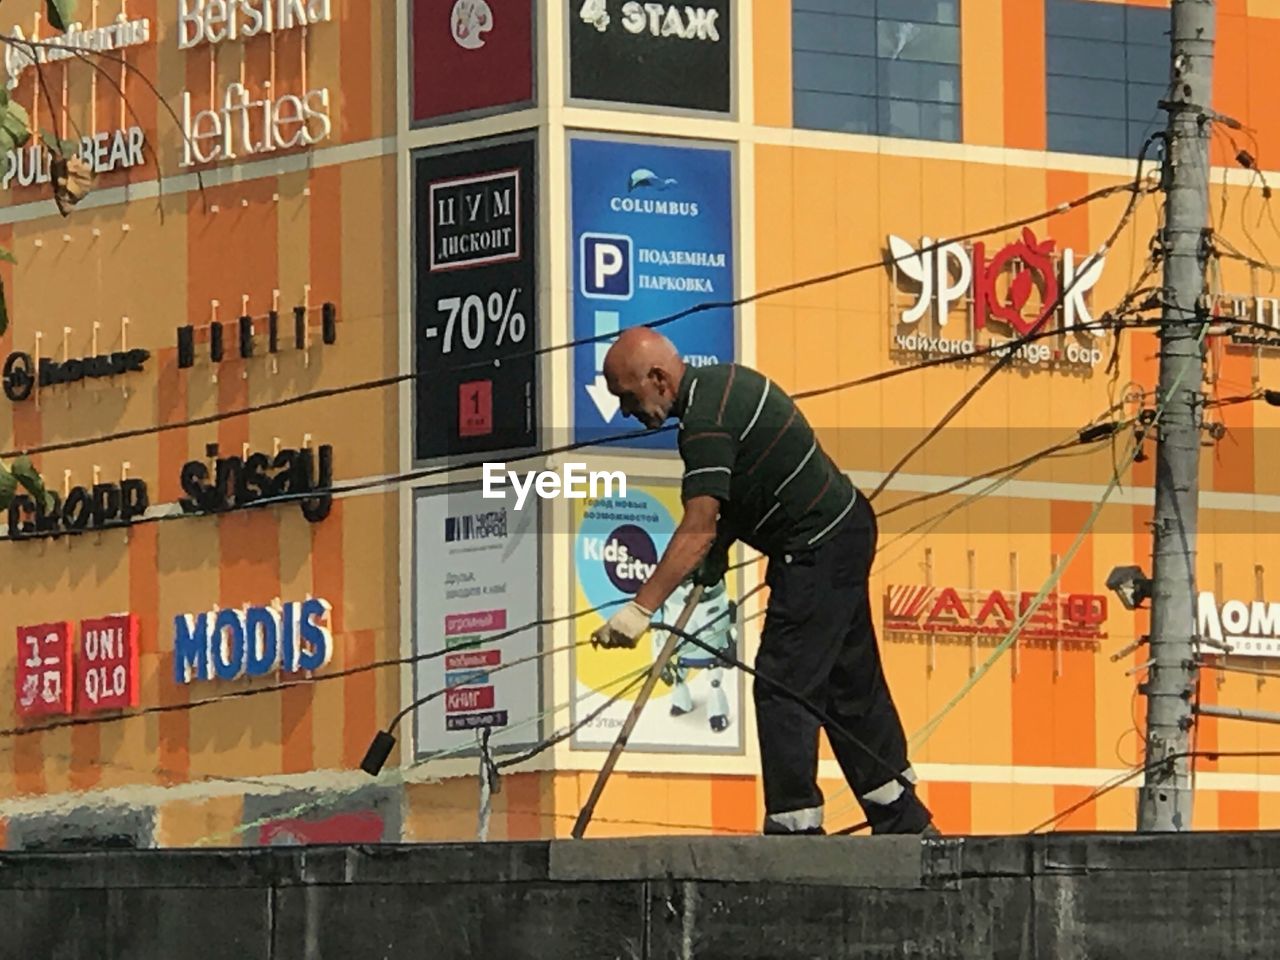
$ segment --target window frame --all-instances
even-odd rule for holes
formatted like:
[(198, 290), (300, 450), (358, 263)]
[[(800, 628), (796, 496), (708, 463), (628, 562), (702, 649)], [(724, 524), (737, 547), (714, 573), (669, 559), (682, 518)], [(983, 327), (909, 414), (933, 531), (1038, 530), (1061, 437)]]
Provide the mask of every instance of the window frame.
[[(1098, 3), (1093, 0), (1043, 0), (1045, 7), (1046, 146), (1050, 151), (1109, 157), (1135, 157), (1140, 147), (1144, 132), (1159, 126), (1158, 109), (1149, 117), (1134, 108), (1134, 92), (1157, 87), (1168, 90), (1167, 74), (1154, 83), (1147, 69), (1140, 73), (1134, 62), (1141, 62), (1150, 68), (1155, 50), (1160, 52), (1155, 62), (1167, 61), (1167, 46), (1154, 44), (1151, 27), (1156, 18), (1168, 18), (1167, 10)], [(1063, 90), (1074, 84), (1119, 84), (1119, 95), (1113, 99), (1117, 110), (1105, 113), (1098, 110), (1083, 112), (1078, 103), (1079, 92), (1074, 97), (1073, 109), (1053, 109), (1051, 103), (1063, 103)], [(1124, 128), (1125, 151), (1121, 154), (1112, 149), (1082, 150), (1072, 137), (1063, 135), (1069, 127), (1082, 122), (1108, 126), (1119, 124)], [(1078, 14), (1086, 9), (1086, 5), (1096, 10), (1098, 20), (1113, 20), (1121, 31), (1118, 37), (1080, 36), (1088, 31), (1084, 25), (1062, 27), (1063, 21), (1077, 22), (1059, 12), (1073, 6)], [(1118, 65), (1118, 75), (1099, 76), (1086, 64), (1078, 64), (1074, 70), (1068, 54), (1060, 53), (1064, 48), (1084, 54), (1084, 59)], [(1101, 44), (1116, 48), (1101, 56), (1098, 51)]]
[[(955, 143), (963, 143), (962, 0), (856, 0), (792, 0), (792, 127), (796, 128)], [(934, 44), (947, 41), (948, 33), (954, 37), (954, 60), (883, 56), (881, 52), (883, 24), (912, 23), (929, 30)], [(871, 63), (870, 86), (862, 76), (846, 89), (818, 85), (814, 60), (821, 57), (842, 57)], [(936, 85), (936, 91), (913, 97), (891, 95), (886, 72), (891, 65), (902, 65), (927, 77), (922, 86)], [(895, 105), (912, 104), (921, 120), (911, 132), (892, 132), (888, 118)], [(852, 32), (866, 41), (845, 46), (817, 39), (847, 36)], [(915, 11), (925, 13), (930, 6), (951, 8), (949, 13), (938, 11), (929, 19), (903, 17)], [(843, 98), (851, 109), (842, 113), (835, 108)], [(923, 118), (929, 114), (935, 117), (926, 128)], [(830, 100), (830, 107), (818, 106), (820, 100)], [(954, 115), (948, 130), (946, 114)]]

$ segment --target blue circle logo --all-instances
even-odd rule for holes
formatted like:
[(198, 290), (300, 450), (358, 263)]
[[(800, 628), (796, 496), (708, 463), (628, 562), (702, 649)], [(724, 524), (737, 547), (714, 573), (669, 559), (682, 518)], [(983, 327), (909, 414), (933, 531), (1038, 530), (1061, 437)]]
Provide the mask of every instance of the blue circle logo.
[(583, 518), (575, 542), (576, 575), (590, 606), (597, 606), (635, 595), (652, 573), (674, 530), (675, 523), (668, 509), (648, 492), (632, 487), (626, 496), (599, 500), (591, 504)]

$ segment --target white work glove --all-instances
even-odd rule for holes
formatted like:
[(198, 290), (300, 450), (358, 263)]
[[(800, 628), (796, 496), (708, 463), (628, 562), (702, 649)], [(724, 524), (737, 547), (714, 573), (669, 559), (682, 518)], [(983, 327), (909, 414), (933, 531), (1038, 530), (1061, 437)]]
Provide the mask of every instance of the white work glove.
[(645, 609), (634, 601), (630, 601), (613, 615), (607, 622), (593, 632), (591, 639), (592, 645), (607, 648), (635, 648), (640, 638), (649, 627), (654, 613)]

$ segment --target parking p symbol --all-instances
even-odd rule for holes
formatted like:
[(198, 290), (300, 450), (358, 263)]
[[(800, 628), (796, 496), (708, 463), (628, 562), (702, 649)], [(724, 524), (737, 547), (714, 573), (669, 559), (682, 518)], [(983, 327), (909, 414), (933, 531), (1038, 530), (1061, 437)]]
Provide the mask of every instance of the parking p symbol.
[(613, 299), (630, 299), (632, 295), (632, 242), (630, 236), (584, 233), (581, 238), (580, 275), (581, 288), (583, 295), (590, 298)]

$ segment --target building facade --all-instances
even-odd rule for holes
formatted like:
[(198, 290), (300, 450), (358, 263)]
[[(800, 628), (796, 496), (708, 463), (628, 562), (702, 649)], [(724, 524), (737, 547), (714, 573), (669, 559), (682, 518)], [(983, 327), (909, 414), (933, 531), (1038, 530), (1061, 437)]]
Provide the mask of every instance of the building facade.
[[(33, 1), (12, 0), (3, 13), (10, 95), (62, 139), (77, 137), (99, 175), (93, 193), (64, 220), (51, 201), (39, 146), (7, 160), (0, 237), (17, 262), (0, 266), (8, 303), (5, 462), (29, 450), (59, 502), (15, 501), (4, 518), (11, 587), (0, 607), (0, 663), (15, 692), (0, 708), (0, 835), (9, 849), (89, 843), (158, 846), (567, 836), (660, 639), (628, 653), (583, 645), (608, 605), (636, 591), (679, 520), (678, 464), (670, 434), (638, 437), (603, 387), (600, 363), (611, 333), (657, 321), (692, 365), (737, 359), (796, 393), (825, 445), (881, 513), (872, 588), (883, 655), (929, 804), (946, 832), (1021, 832), (1049, 820), (1140, 765), (1148, 610), (1127, 611), (1105, 584), (1113, 567), (1149, 564), (1154, 445), (1138, 433), (1156, 412), (1156, 342), (1149, 327), (1117, 332), (1108, 318), (1151, 319), (1160, 200), (1150, 186), (1167, 75), (1168, 5), (1087, 0), (713, 0), (697, 5), (499, 0), (99, 1), (60, 42)], [(1280, 136), (1265, 96), (1280, 10), (1265, 0), (1219, 0), (1215, 81), (1212, 197), (1217, 258), (1207, 294), (1218, 316), (1249, 321), (1208, 338), (1198, 577), (1202, 704), (1277, 710), (1269, 657), (1280, 654), (1280, 587), (1268, 561), (1280, 505), (1267, 429), (1280, 314), (1269, 265), (1280, 248), (1266, 184)], [(599, 807), (589, 835), (757, 831), (762, 815), (749, 681), (688, 654), (649, 705)], [(1195, 828), (1275, 827), (1280, 793), (1269, 727), (1202, 716), (1196, 728)], [(759, 635), (763, 566), (740, 548), (742, 567), (700, 614), (718, 642), (750, 658)], [(1132, 829), (1138, 777), (1080, 806), (1059, 827)], [(830, 830), (862, 819), (828, 752), (821, 764)], [(530, 470), (574, 478), (583, 498), (520, 496)], [(378, 777), (358, 769), (371, 740), (396, 719), (396, 746)], [(991, 350), (1043, 322), (1050, 335), (1028, 340), (998, 370)], [(101, 52), (60, 59), (57, 42)]]

